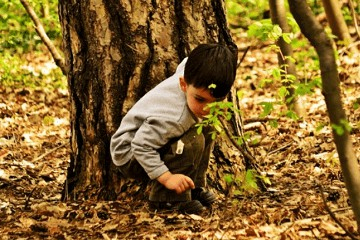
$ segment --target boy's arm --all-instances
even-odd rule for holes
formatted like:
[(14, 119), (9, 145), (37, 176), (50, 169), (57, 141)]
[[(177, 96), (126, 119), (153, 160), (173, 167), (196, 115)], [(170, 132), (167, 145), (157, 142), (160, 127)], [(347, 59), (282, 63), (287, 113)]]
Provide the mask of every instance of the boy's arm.
[(134, 137), (131, 142), (131, 150), (135, 158), (144, 169), (148, 175), (150, 179), (156, 179), (163, 174), (169, 170), (165, 164), (162, 160), (158, 151), (172, 139), (182, 135), (184, 131), (181, 126), (172, 120), (161, 118), (148, 118), (143, 123), (136, 133)]

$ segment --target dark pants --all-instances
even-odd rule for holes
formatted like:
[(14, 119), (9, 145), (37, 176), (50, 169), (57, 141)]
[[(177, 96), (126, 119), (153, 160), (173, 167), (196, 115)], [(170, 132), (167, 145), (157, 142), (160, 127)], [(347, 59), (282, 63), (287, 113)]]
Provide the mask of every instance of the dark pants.
[[(159, 150), (159, 154), (171, 173), (183, 174), (191, 178), (194, 182), (196, 187), (206, 187), (206, 172), (208, 167), (210, 155), (212, 149), (213, 143), (208, 129), (203, 130), (203, 133), (199, 134), (196, 133), (197, 128), (193, 127), (181, 137), (179, 139), (175, 139), (171, 141)], [(191, 191), (189, 190), (181, 194), (176, 194), (176, 192), (166, 188), (156, 180), (151, 181), (150, 201), (168, 202), (181, 201), (187, 201), (191, 200)], [(136, 160), (137, 159), (132, 159), (125, 165), (118, 167), (119, 171), (126, 177), (143, 180), (149, 180), (149, 178), (144, 170)], [(176, 152), (180, 139), (184, 144), (183, 150), (181, 154), (177, 153)]]

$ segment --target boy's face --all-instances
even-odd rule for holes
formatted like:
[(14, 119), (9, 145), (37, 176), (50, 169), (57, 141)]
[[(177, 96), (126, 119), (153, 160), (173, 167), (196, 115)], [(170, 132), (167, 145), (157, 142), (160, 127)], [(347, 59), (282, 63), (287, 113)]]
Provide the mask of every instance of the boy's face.
[(196, 88), (192, 85), (187, 84), (184, 78), (185, 77), (180, 77), (180, 84), (181, 90), (185, 93), (188, 107), (193, 114), (198, 117), (201, 118), (208, 114), (209, 110), (206, 106), (210, 103), (223, 100), (224, 99), (218, 99), (213, 97), (210, 93), (209, 89), (207, 88)]

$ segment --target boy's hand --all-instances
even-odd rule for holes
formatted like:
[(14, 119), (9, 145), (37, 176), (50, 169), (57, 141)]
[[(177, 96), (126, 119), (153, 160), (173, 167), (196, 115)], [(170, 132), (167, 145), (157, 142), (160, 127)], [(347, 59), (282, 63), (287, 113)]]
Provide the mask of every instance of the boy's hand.
[(196, 188), (195, 187), (195, 185), (191, 178), (188, 177), (182, 174), (172, 174), (172, 173), (168, 171), (163, 174), (157, 178), (158, 181), (168, 189), (170, 190), (174, 190), (178, 194), (185, 192), (187, 190)]

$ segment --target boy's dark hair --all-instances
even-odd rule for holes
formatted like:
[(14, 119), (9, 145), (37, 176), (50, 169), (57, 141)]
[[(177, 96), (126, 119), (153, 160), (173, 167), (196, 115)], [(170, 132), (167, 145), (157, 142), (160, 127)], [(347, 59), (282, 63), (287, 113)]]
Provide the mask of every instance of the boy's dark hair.
[[(234, 82), (236, 73), (237, 63), (237, 55), (234, 55), (227, 46), (218, 44), (199, 44), (189, 55), (185, 66), (184, 77), (187, 84), (192, 85), (197, 88), (209, 88), (211, 94), (215, 98), (223, 98), (228, 94)], [(210, 85), (215, 86), (210, 88), (209, 87)]]

